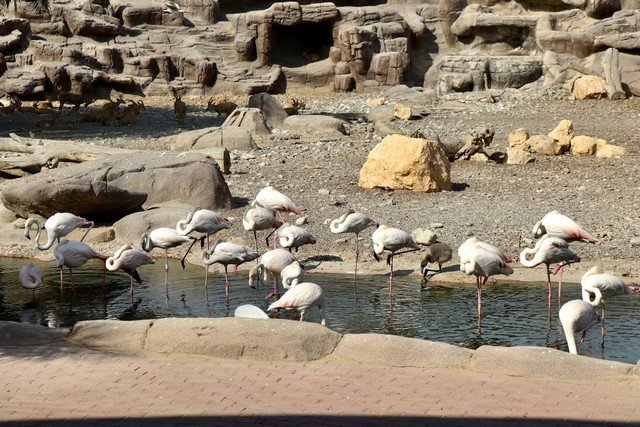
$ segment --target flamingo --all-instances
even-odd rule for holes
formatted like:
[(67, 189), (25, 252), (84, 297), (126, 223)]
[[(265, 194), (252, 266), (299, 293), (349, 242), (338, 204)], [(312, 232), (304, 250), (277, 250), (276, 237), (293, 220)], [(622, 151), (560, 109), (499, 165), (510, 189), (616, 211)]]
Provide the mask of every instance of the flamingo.
[[(460, 270), (469, 275), (476, 275), (476, 280), (478, 303), (478, 325), (481, 326), (482, 292), (482, 288), (486, 283), (489, 277), (498, 274), (509, 275), (514, 272), (508, 264), (511, 260), (498, 248), (490, 244), (481, 241), (474, 237), (472, 237), (459, 246), (458, 253), (460, 260)], [(479, 277), (483, 277), (482, 283)]]
[(78, 241), (71, 241), (64, 239), (54, 247), (54, 256), (56, 260), (56, 267), (60, 269), (60, 273), (61, 289), (63, 285), (63, 267), (68, 267), (71, 277), (72, 288), (75, 289), (72, 269), (81, 267), (82, 266), (91, 259), (99, 259), (106, 262), (106, 257), (92, 249), (88, 244)]
[(320, 309), (321, 319), (321, 324), (326, 326), (326, 320), (324, 310), (324, 300), (322, 288), (314, 283), (308, 282), (304, 282), (287, 290), (281, 298), (269, 306), (267, 310), (269, 312), (279, 308), (283, 308), (288, 310), (293, 309), (297, 309), (300, 313), (300, 321), (303, 321), (306, 310), (311, 307), (316, 306)]
[(601, 244), (601, 241), (596, 238), (591, 234), (587, 232), (579, 225), (570, 218), (556, 211), (551, 211), (544, 216), (541, 220), (537, 222), (533, 229), (534, 238), (540, 237), (545, 234), (554, 237), (559, 237), (568, 242), (579, 241), (588, 243)]
[[(141, 244), (143, 251), (150, 252), (153, 248), (157, 247), (165, 250), (165, 282), (166, 292), (168, 295), (168, 249), (180, 246), (184, 243), (191, 242), (197, 240), (195, 237), (182, 235), (172, 228), (161, 227), (153, 230), (151, 232), (143, 234)], [(181, 261), (184, 269), (185, 256), (183, 257)]]
[(47, 242), (42, 246), (40, 242), (40, 237), (42, 229), (41, 223), (36, 218), (29, 218), (25, 223), (25, 237), (31, 240), (30, 233), (32, 228), (36, 226), (38, 231), (35, 237), (35, 245), (38, 250), (46, 250), (52, 247), (56, 240), (60, 243), (60, 239), (66, 236), (77, 228), (82, 227), (89, 226), (89, 228), (80, 240), (82, 242), (90, 230), (94, 225), (94, 223), (83, 218), (67, 212), (61, 213), (56, 213), (45, 221), (44, 228), (47, 233)]
[(140, 266), (155, 263), (154, 257), (142, 250), (133, 248), (131, 245), (126, 244), (119, 248), (112, 257), (107, 258), (105, 263), (106, 267), (109, 271), (115, 271), (120, 269), (127, 273), (130, 277), (130, 294), (133, 299), (134, 292), (134, 278), (139, 284), (143, 283), (137, 271)]
[(35, 289), (42, 283), (43, 277), (43, 271), (40, 267), (29, 261), (26, 265), (22, 267), (19, 273), (19, 278), (22, 284), (25, 289), (31, 289), (33, 292), (33, 297), (35, 297)]
[(288, 289), (299, 284), (304, 278), (304, 267), (297, 261), (295, 261), (283, 268), (280, 274), (282, 283), (284, 289)]
[(284, 226), (278, 230), (280, 244), (282, 248), (288, 249), (290, 251), (295, 248), (297, 253), (299, 247), (308, 244), (315, 244), (316, 240), (309, 232), (301, 227), (294, 225), (284, 224)]
[(256, 277), (264, 282), (268, 279), (268, 273), (272, 274), (274, 281), (274, 291), (265, 298), (267, 299), (280, 294), (278, 284), (278, 277), (285, 267), (296, 261), (292, 254), (284, 249), (278, 248), (265, 252), (261, 257), (258, 263), (259, 264), (250, 270), (249, 277), (249, 284), (252, 288), (256, 288), (253, 283)]
[[(188, 213), (187, 217), (177, 222), (176, 229), (177, 232), (182, 235), (187, 235), (194, 231), (204, 234), (201, 240), (201, 247), (204, 247), (204, 238), (206, 237), (208, 250), (210, 247), (210, 236), (224, 229), (230, 229), (230, 223), (219, 214), (213, 211), (205, 209), (198, 209), (196, 208)], [(193, 241), (185, 256), (189, 253), (196, 241)]]
[(573, 300), (569, 301), (562, 306), (559, 312), (559, 318), (564, 331), (570, 353), (577, 355), (577, 351), (574, 334), (578, 332), (582, 332), (582, 337), (581, 342), (585, 339), (588, 329), (601, 320), (595, 308), (600, 302), (601, 294), (596, 296), (595, 300), (592, 302), (581, 300)]
[[(243, 228), (247, 231), (253, 231), (255, 243), (255, 251), (258, 251), (257, 231), (272, 229), (276, 229), (282, 226), (282, 222), (278, 221), (271, 210), (258, 206), (251, 208), (243, 215)], [(266, 242), (268, 248), (269, 244), (268, 240), (270, 235), (269, 235)]]
[[(426, 277), (429, 271), (439, 273), (442, 271), (442, 264), (451, 260), (452, 259), (453, 249), (448, 244), (440, 242), (436, 242), (428, 246), (428, 252), (421, 262), (421, 268), (423, 271), (423, 277)], [(439, 267), (437, 271), (428, 269), (428, 263), (437, 263)]]
[(250, 318), (259, 319), (269, 319), (269, 316), (264, 311), (257, 307), (253, 305), (249, 304), (239, 305), (235, 310), (234, 317)]
[[(390, 252), (387, 258), (387, 264), (390, 264), (391, 272), (390, 271), (389, 292), (391, 296), (393, 281), (393, 259), (395, 255), (416, 251), (421, 249), (407, 233), (399, 229), (391, 228), (383, 224), (376, 229), (372, 235), (374, 254), (375, 261), (380, 261), (379, 256), (386, 250)], [(411, 248), (405, 251), (396, 252), (405, 248)]]
[(364, 214), (355, 211), (350, 208), (347, 212), (338, 218), (330, 222), (330, 231), (334, 234), (351, 233), (355, 234), (356, 249), (355, 256), (356, 254), (354, 274), (357, 274), (357, 268), (359, 256), (359, 233), (369, 227), (376, 225), (376, 222), (372, 219)]
[(230, 286), (228, 276), (228, 265), (233, 265), (237, 269), (238, 265), (255, 260), (260, 255), (256, 252), (248, 252), (247, 249), (240, 245), (229, 242), (217, 242), (211, 250), (204, 251), (202, 260), (205, 267), (205, 288), (207, 287), (208, 273), (209, 266), (214, 263), (218, 263), (224, 266), (225, 274), (225, 292), (227, 306), (229, 303), (229, 296)]
[(595, 306), (602, 305), (601, 322), (601, 328), (602, 344), (604, 347), (604, 339), (605, 331), (604, 327), (605, 309), (605, 302), (602, 294), (614, 295), (617, 294), (628, 294), (633, 293), (632, 289), (624, 283), (622, 279), (608, 272), (604, 272), (599, 266), (594, 266), (585, 273), (581, 279), (582, 295), (582, 299), (587, 302), (591, 302), (591, 294), (594, 294), (595, 298), (601, 302)]
[(278, 191), (272, 186), (267, 186), (259, 191), (255, 199), (252, 203), (252, 206), (261, 206), (272, 211), (281, 213), (286, 212), (290, 212), (301, 216), (301, 210), (294, 204), (290, 198)]
[[(580, 258), (575, 251), (571, 249), (566, 241), (559, 237), (553, 237), (546, 234), (538, 240), (533, 248), (525, 248), (520, 254), (519, 258), (522, 265), (529, 268), (535, 267), (541, 264), (545, 264), (547, 272), (548, 302), (548, 311), (550, 319), (551, 307), (551, 279), (550, 264), (561, 263), (565, 266), (573, 263), (580, 262)], [(562, 273), (561, 272), (558, 289), (558, 305), (562, 305), (561, 298)], [(531, 259), (527, 258), (532, 255)]]

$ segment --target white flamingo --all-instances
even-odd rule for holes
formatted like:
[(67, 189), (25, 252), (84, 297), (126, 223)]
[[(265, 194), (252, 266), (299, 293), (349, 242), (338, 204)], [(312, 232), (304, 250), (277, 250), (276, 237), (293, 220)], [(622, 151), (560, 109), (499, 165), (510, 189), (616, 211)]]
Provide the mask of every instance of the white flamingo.
[(295, 261), (283, 268), (280, 275), (282, 281), (282, 285), (284, 289), (289, 289), (289, 288), (297, 285), (303, 281), (304, 277), (304, 267), (297, 261)]
[(218, 263), (224, 266), (225, 274), (225, 292), (227, 306), (229, 303), (229, 296), (230, 286), (228, 276), (228, 265), (233, 265), (236, 270), (238, 265), (255, 260), (260, 255), (256, 252), (250, 252), (242, 246), (231, 242), (217, 242), (211, 250), (204, 251), (202, 261), (205, 266), (205, 288), (207, 287), (208, 273), (209, 266), (213, 264)]
[[(165, 250), (165, 283), (166, 293), (168, 296), (168, 249), (177, 247), (185, 243), (197, 240), (194, 236), (183, 236), (174, 229), (170, 228), (162, 227), (152, 230), (151, 232), (142, 234), (141, 246), (144, 251), (151, 252), (156, 247)], [(183, 257), (181, 263), (184, 269), (185, 256)]]
[[(255, 243), (255, 251), (258, 251), (257, 231), (272, 229), (276, 229), (282, 226), (282, 222), (278, 221), (271, 210), (258, 206), (249, 209), (243, 216), (243, 221), (242, 221), (244, 230), (249, 231), (253, 231)], [(267, 247), (269, 247), (269, 240), (270, 233), (266, 240)]]
[(299, 215), (301, 214), (301, 210), (296, 206), (290, 198), (278, 191), (272, 186), (268, 186), (260, 190), (252, 204), (252, 206), (261, 206), (275, 212), (290, 212)]
[(66, 236), (77, 228), (88, 226), (89, 228), (80, 240), (82, 242), (90, 230), (94, 225), (94, 223), (83, 218), (67, 212), (62, 212), (55, 214), (46, 220), (44, 224), (44, 228), (47, 234), (47, 242), (42, 246), (40, 242), (40, 237), (42, 229), (41, 223), (36, 218), (29, 218), (25, 223), (25, 237), (31, 239), (30, 235), (31, 229), (35, 226), (38, 230), (35, 237), (35, 247), (40, 250), (46, 250), (52, 247), (56, 240), (59, 244), (61, 238)]
[(356, 249), (355, 254), (355, 265), (354, 274), (357, 274), (357, 269), (359, 257), (359, 233), (368, 228), (376, 225), (376, 222), (372, 219), (364, 214), (355, 211), (350, 208), (347, 212), (338, 218), (333, 220), (330, 224), (330, 231), (334, 234), (351, 233), (355, 234)]
[(279, 240), (281, 247), (287, 249), (290, 251), (295, 248), (297, 253), (299, 247), (309, 244), (315, 244), (316, 240), (308, 231), (296, 225), (283, 224), (285, 225), (278, 230)]
[[(521, 264), (526, 267), (532, 268), (545, 263), (547, 274), (548, 298), (548, 313), (551, 313), (551, 277), (550, 264), (563, 263), (565, 266), (574, 263), (579, 262), (580, 258), (576, 252), (570, 248), (568, 242), (559, 237), (553, 237), (545, 234), (536, 242), (534, 248), (525, 248), (520, 254), (519, 259)], [(561, 296), (562, 276), (561, 272), (558, 288), (558, 306), (562, 304)]]
[(281, 298), (269, 306), (267, 312), (281, 308), (289, 310), (294, 309), (300, 311), (300, 321), (303, 321), (306, 310), (316, 305), (320, 310), (321, 318), (321, 324), (326, 326), (326, 321), (324, 309), (324, 300), (322, 288), (314, 283), (308, 282), (304, 282), (287, 290)]
[(296, 261), (292, 254), (286, 250), (278, 248), (266, 252), (261, 256), (257, 266), (253, 267), (250, 271), (249, 276), (249, 285), (255, 289), (254, 282), (256, 278), (260, 281), (267, 282), (269, 272), (273, 277), (274, 288), (272, 293), (267, 296), (266, 299), (280, 295), (278, 283), (278, 277), (284, 268)]
[(556, 211), (551, 211), (544, 216), (533, 228), (533, 232), (535, 239), (546, 234), (552, 237), (559, 237), (568, 242), (579, 241), (590, 243), (600, 244), (602, 242), (586, 231), (572, 219)]
[(130, 277), (130, 294), (133, 299), (134, 291), (134, 278), (140, 285), (142, 282), (141, 278), (136, 270), (143, 265), (154, 264), (155, 262), (154, 258), (149, 254), (142, 250), (133, 248), (131, 245), (126, 244), (119, 248), (112, 257), (107, 258), (105, 263), (106, 267), (109, 271), (115, 271), (120, 269), (127, 273)]
[(40, 267), (29, 261), (26, 265), (22, 267), (19, 273), (19, 278), (23, 287), (26, 289), (30, 289), (33, 291), (33, 295), (35, 298), (35, 289), (42, 283), (43, 277), (43, 271)]
[(559, 318), (563, 328), (567, 342), (570, 354), (577, 354), (576, 344), (574, 334), (582, 331), (582, 337), (581, 341), (584, 341), (587, 331), (595, 324), (601, 321), (600, 317), (597, 312), (595, 307), (600, 303), (600, 297), (596, 296), (593, 302), (589, 302), (582, 300), (573, 300), (569, 301), (562, 306), (559, 312)]
[[(476, 279), (478, 306), (478, 325), (481, 326), (482, 312), (482, 288), (486, 283), (489, 277), (498, 274), (509, 275), (514, 272), (508, 264), (511, 260), (508, 256), (495, 246), (481, 241), (474, 237), (472, 237), (459, 246), (458, 253), (460, 260), (460, 270), (469, 275), (475, 275)], [(483, 278), (482, 283), (479, 277)]]
[[(391, 253), (387, 256), (387, 264), (390, 264), (391, 272), (390, 271), (389, 291), (390, 295), (392, 294), (393, 276), (393, 259), (395, 255), (421, 250), (420, 248), (407, 233), (400, 229), (392, 228), (382, 224), (374, 232), (371, 237), (373, 242), (374, 256), (377, 261), (380, 261), (380, 256), (385, 250)], [(397, 252), (406, 248), (410, 249), (401, 252)]]
[(89, 245), (83, 242), (77, 241), (63, 240), (54, 247), (54, 256), (56, 260), (56, 268), (60, 268), (60, 273), (61, 289), (63, 285), (63, 267), (68, 267), (71, 277), (72, 288), (75, 289), (72, 269), (81, 267), (87, 262), (92, 259), (99, 259), (106, 262), (106, 257), (92, 249)]
[(622, 279), (608, 272), (604, 272), (599, 266), (594, 266), (585, 273), (581, 279), (582, 299), (587, 302), (591, 302), (591, 293), (601, 302), (595, 306), (602, 305), (601, 320), (601, 324), (602, 346), (604, 342), (605, 329), (604, 325), (605, 313), (605, 304), (604, 295), (627, 294), (633, 293), (632, 289), (624, 283)]
[[(176, 229), (177, 232), (182, 235), (187, 235), (193, 232), (203, 233), (201, 241), (201, 247), (204, 247), (204, 239), (206, 236), (207, 246), (208, 250), (210, 247), (210, 236), (222, 230), (230, 228), (230, 224), (226, 218), (222, 217), (219, 213), (206, 209), (198, 209), (196, 208), (188, 213), (185, 218), (177, 222)], [(192, 244), (185, 254), (186, 257), (195, 243), (193, 240)]]

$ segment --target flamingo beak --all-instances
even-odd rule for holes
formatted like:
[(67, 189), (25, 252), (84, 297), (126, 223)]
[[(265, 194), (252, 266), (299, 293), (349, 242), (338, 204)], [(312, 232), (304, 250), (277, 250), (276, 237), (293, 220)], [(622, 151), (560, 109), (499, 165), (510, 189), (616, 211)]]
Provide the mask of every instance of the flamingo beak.
[(374, 257), (377, 262), (380, 262), (380, 258), (379, 257), (375, 252), (375, 250), (373, 253)]

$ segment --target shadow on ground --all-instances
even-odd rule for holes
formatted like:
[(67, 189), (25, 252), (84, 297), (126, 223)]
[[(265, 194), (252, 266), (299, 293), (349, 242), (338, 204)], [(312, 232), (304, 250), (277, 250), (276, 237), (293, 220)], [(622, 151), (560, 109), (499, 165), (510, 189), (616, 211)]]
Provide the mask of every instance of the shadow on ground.
[[(577, 420), (571, 421), (551, 418), (547, 419), (525, 418), (487, 418), (435, 417), (370, 416), (323, 416), (285, 415), (283, 416), (263, 416), (249, 417), (187, 416), (144, 418), (140, 417), (114, 418), (86, 418), (79, 420), (47, 419), (22, 421), (0, 422), (0, 425), (23, 426), (57, 426), (61, 425), (68, 426), (138, 426), (142, 425), (165, 426), (195, 425), (218, 426), (272, 425), (283, 426), (293, 425), (300, 426), (383, 426), (396, 425), (407, 426), (411, 425), (448, 426), (456, 425), (493, 426), (588, 426), (603, 425), (604, 421), (589, 420), (589, 422)], [(630, 423), (605, 422), (609, 426), (618, 426), (633, 425)]]

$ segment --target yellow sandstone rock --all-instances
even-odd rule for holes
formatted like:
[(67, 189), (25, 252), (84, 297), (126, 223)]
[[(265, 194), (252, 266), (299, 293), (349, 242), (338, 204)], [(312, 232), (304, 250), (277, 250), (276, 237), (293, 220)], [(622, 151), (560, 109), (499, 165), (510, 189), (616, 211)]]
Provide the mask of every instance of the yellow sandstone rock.
[(623, 147), (610, 144), (606, 144), (598, 148), (596, 153), (596, 157), (601, 158), (609, 158), (617, 156), (623, 156), (628, 154), (628, 151)]
[(508, 136), (509, 146), (512, 147), (516, 147), (521, 149), (525, 149), (526, 142), (529, 138), (529, 132), (524, 128), (520, 128), (511, 132)]
[(568, 120), (561, 120), (554, 130), (553, 130), (547, 135), (558, 143), (557, 144), (560, 148), (560, 152), (556, 154), (561, 154), (568, 151), (571, 146), (571, 141), (574, 136), (574, 133), (572, 121)]
[(450, 172), (450, 164), (441, 146), (438, 142), (395, 134), (387, 136), (371, 150), (361, 170), (358, 185), (365, 188), (404, 189), (415, 191), (434, 192), (451, 189)]
[(585, 75), (575, 80), (572, 86), (572, 94), (577, 100), (606, 98), (608, 94), (606, 87), (606, 81), (601, 77), (593, 75)]

